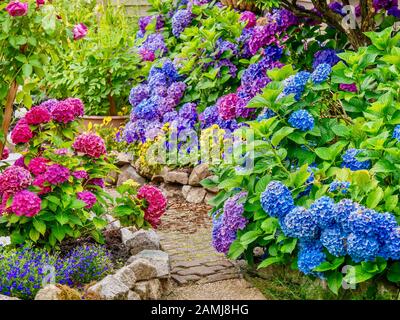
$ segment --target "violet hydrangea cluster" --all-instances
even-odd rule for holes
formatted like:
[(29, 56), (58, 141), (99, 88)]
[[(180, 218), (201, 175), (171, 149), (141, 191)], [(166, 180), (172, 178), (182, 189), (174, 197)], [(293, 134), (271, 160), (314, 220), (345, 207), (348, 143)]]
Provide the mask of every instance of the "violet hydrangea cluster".
[(237, 231), (245, 228), (248, 222), (247, 218), (243, 216), (244, 212), (244, 203), (247, 196), (247, 192), (240, 192), (229, 198), (225, 203), (224, 207), (222, 212), (218, 212), (214, 214), (213, 221), (212, 242), (215, 249), (219, 252), (227, 254), (232, 243), (236, 239), (236, 235)]
[(172, 32), (175, 37), (179, 38), (180, 34), (184, 31), (185, 28), (191, 24), (193, 17), (193, 16), (192, 12), (188, 9), (180, 9), (175, 12), (172, 18)]

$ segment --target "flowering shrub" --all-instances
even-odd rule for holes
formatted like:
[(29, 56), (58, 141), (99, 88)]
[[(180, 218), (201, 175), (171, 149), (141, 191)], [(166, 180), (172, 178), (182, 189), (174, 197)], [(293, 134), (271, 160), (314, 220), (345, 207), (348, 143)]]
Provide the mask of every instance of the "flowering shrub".
[(139, 188), (138, 184), (131, 180), (129, 180), (117, 188), (120, 197), (116, 199), (118, 206), (114, 208), (114, 216), (118, 218), (124, 226), (131, 226), (133, 225), (139, 228), (146, 227), (151, 227), (155, 228), (159, 225), (161, 216), (166, 212), (167, 200), (160, 190), (157, 187), (149, 185), (144, 185)]
[[(243, 254), (252, 264), (254, 247), (259, 246), (265, 249), (263, 260), (258, 267), (263, 268), (275, 263), (293, 263), (304, 274), (325, 279), (330, 289), (337, 294), (343, 280), (349, 284), (356, 284), (384, 274), (391, 282), (399, 282), (399, 254), (400, 250), (398, 216), (398, 191), (395, 186), (399, 183), (395, 167), (398, 162), (397, 141), (397, 116), (398, 66), (393, 57), (398, 50), (399, 35), (390, 28), (378, 33), (367, 33), (373, 45), (354, 52), (344, 52), (334, 57), (332, 52), (315, 55), (313, 72), (303, 71), (295, 72), (290, 65), (266, 72), (272, 81), (266, 85), (261, 94), (249, 102), (248, 107), (272, 110), (271, 114), (251, 123), (240, 130), (253, 130), (255, 139), (245, 152), (253, 154), (254, 166), (239, 168), (240, 163), (222, 165), (213, 169), (219, 178), (203, 180), (203, 185), (209, 187), (219, 186), (223, 190), (212, 200), (214, 219), (214, 243), (217, 250), (225, 252), (232, 258), (237, 258)], [(231, 233), (219, 231), (230, 227), (219, 214), (234, 197), (245, 192), (246, 196), (236, 201), (236, 206), (242, 207), (241, 216), (245, 225)], [(348, 266), (347, 272), (341, 273), (343, 266)]]
[(54, 279), (55, 283), (64, 284), (71, 286), (80, 286), (102, 278), (105, 275), (112, 270), (112, 265), (110, 255), (103, 247), (95, 245), (79, 246), (62, 256), (58, 253), (52, 254), (45, 250), (26, 246), (13, 249), (8, 249), (0, 246), (0, 293), (9, 296), (16, 297), (22, 299), (33, 299), (38, 291), (43, 287), (44, 282), (48, 276), (49, 272), (54, 271)]
[[(90, 234), (97, 241), (102, 242), (101, 230), (107, 223), (100, 217), (105, 209), (105, 199), (109, 197), (103, 190), (105, 178), (110, 170), (115, 170), (114, 166), (110, 164), (106, 156), (105, 142), (97, 135), (90, 133), (78, 134), (78, 119), (84, 113), (82, 101), (70, 98), (62, 101), (48, 101), (33, 107), (26, 114), (16, 125), (11, 134), (11, 138), (23, 155), (17, 162), (0, 173), (0, 186), (1, 206), (0, 229), (2, 233), (10, 234), (13, 244), (31, 242), (47, 246), (55, 246), (59, 242), (68, 237), (76, 238)], [(26, 129), (21, 131), (21, 125)], [(29, 136), (24, 131), (29, 131)]]

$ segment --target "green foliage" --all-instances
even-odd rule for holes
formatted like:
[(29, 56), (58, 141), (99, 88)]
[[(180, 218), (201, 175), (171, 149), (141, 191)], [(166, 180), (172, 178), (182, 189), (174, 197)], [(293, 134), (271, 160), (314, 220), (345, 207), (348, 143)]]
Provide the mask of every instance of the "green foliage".
[[(108, 115), (127, 114), (129, 110), (128, 100), (130, 89), (140, 77), (145, 76), (145, 71), (141, 70), (141, 59), (132, 49), (137, 26), (127, 17), (123, 7), (109, 5), (105, 6), (97, 5), (95, 11), (91, 12), (91, 19), (97, 18), (89, 28), (87, 37), (78, 41), (71, 41), (60, 54), (60, 59), (46, 69), (46, 78), (43, 84), (46, 95), (55, 98), (61, 98), (66, 95), (79, 97), (86, 103), (86, 115)], [(111, 110), (114, 103), (117, 109)], [(69, 11), (67, 6), (62, 9)], [(77, 15), (81, 17), (78, 11)]]

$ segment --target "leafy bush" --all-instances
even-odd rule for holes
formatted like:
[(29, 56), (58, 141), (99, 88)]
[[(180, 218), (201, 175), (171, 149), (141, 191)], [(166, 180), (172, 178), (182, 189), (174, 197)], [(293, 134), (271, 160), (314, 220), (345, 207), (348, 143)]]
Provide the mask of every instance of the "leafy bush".
[(87, 106), (86, 115), (114, 115), (127, 113), (129, 90), (131, 83), (135, 83), (144, 73), (140, 68), (140, 57), (131, 50), (134, 42), (135, 26), (126, 15), (122, 7), (110, 5), (103, 6), (97, 5), (95, 14), (99, 16), (98, 22), (89, 27), (88, 35), (83, 40), (71, 42), (60, 55), (60, 59), (46, 69), (46, 78), (44, 82), (45, 94), (53, 98), (61, 98), (66, 95), (74, 96), (82, 99)]
[[(266, 86), (262, 94), (255, 97), (247, 107), (269, 109), (269, 116), (249, 124), (250, 128), (242, 127), (241, 131), (253, 130), (255, 140), (249, 144), (246, 152), (254, 153), (254, 166), (245, 166), (240, 162), (233, 165), (222, 165), (214, 168), (218, 181), (207, 179), (203, 183), (206, 187), (219, 186), (222, 190), (212, 202), (214, 206), (214, 244), (217, 250), (227, 253), (232, 259), (243, 255), (253, 264), (253, 250), (257, 245), (266, 249), (264, 259), (258, 267), (266, 267), (275, 263), (292, 264), (305, 274), (326, 279), (331, 290), (337, 294), (343, 279), (349, 284), (356, 284), (384, 274), (393, 282), (399, 282), (399, 254), (400, 250), (398, 218), (398, 177), (396, 173), (398, 133), (398, 87), (399, 65), (398, 61), (399, 35), (390, 28), (378, 33), (367, 33), (373, 44), (354, 52), (344, 52), (338, 56), (345, 61), (334, 64), (332, 76), (328, 56), (317, 64), (313, 72), (295, 72), (290, 66), (268, 72), (268, 76), (274, 80)], [(342, 273), (343, 266), (347, 266), (347, 272)]]
[(97, 241), (102, 242), (102, 235), (100, 230), (108, 223), (100, 217), (105, 211), (109, 195), (101, 189), (104, 187), (104, 179), (110, 171), (116, 169), (107, 159), (104, 141), (98, 136), (94, 134), (79, 134), (79, 124), (78, 120), (83, 114), (84, 110), (82, 102), (78, 99), (70, 98), (62, 101), (50, 100), (32, 108), (27, 113), (16, 125), (11, 134), (11, 138), (23, 155), (14, 165), (4, 170), (0, 175), (0, 191), (2, 202), (0, 210), (3, 214), (0, 218), (0, 229), (3, 234), (11, 235), (12, 244), (20, 244), (30, 242), (52, 247), (67, 237), (77, 238), (83, 236), (91, 235)]
[(11, 249), (0, 246), (0, 293), (9, 296), (16, 297), (22, 299), (33, 299), (38, 291), (45, 285), (53, 281), (60, 284), (66, 284), (69, 286), (80, 286), (102, 278), (109, 272), (112, 271), (112, 264), (110, 259), (110, 255), (103, 247), (95, 245), (78, 247), (66, 253), (63, 257), (58, 253), (52, 254), (43, 249), (34, 248), (27, 246)]

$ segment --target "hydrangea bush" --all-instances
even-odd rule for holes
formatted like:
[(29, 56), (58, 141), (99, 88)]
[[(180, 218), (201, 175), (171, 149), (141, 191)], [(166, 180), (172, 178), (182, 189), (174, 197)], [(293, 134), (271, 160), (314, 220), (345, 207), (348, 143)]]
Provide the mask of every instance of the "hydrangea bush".
[(66, 238), (76, 238), (89, 235), (102, 243), (101, 229), (108, 223), (100, 216), (105, 212), (107, 193), (103, 191), (105, 178), (109, 171), (117, 169), (107, 159), (105, 144), (101, 137), (91, 133), (79, 133), (79, 120), (84, 112), (84, 105), (79, 99), (69, 98), (61, 101), (50, 100), (31, 108), (23, 118), (19, 120), (11, 133), (11, 139), (23, 156), (12, 165), (0, 173), (0, 186), (1, 206), (0, 229), (2, 234), (10, 235), (13, 245), (29, 242), (53, 247)]
[[(268, 116), (262, 117), (239, 130), (253, 130), (256, 140), (248, 146), (246, 152), (254, 154), (254, 166), (239, 169), (238, 164), (214, 167), (217, 178), (203, 180), (203, 185), (209, 187), (219, 186), (222, 190), (212, 201), (214, 222), (213, 242), (217, 250), (228, 254), (229, 258), (237, 258), (243, 255), (253, 264), (253, 250), (256, 246), (264, 248), (263, 260), (257, 267), (262, 268), (275, 263), (291, 264), (305, 274), (326, 280), (330, 289), (337, 294), (344, 280), (347, 284), (355, 284), (385, 275), (388, 280), (396, 283), (400, 282), (399, 265), (400, 258), (398, 192), (397, 158), (398, 128), (398, 84), (399, 66), (397, 58), (399, 35), (389, 28), (379, 33), (366, 33), (373, 45), (351, 52), (345, 52), (336, 55), (326, 52), (315, 55), (312, 71), (294, 71), (290, 65), (266, 72), (272, 81), (266, 85), (262, 93), (250, 101), (249, 107), (261, 110), (266, 108), (272, 111)], [(241, 208), (240, 214), (234, 218), (239, 228), (231, 228), (232, 223), (224, 217), (229, 214), (231, 206)], [(235, 206), (230, 204), (235, 198)]]

